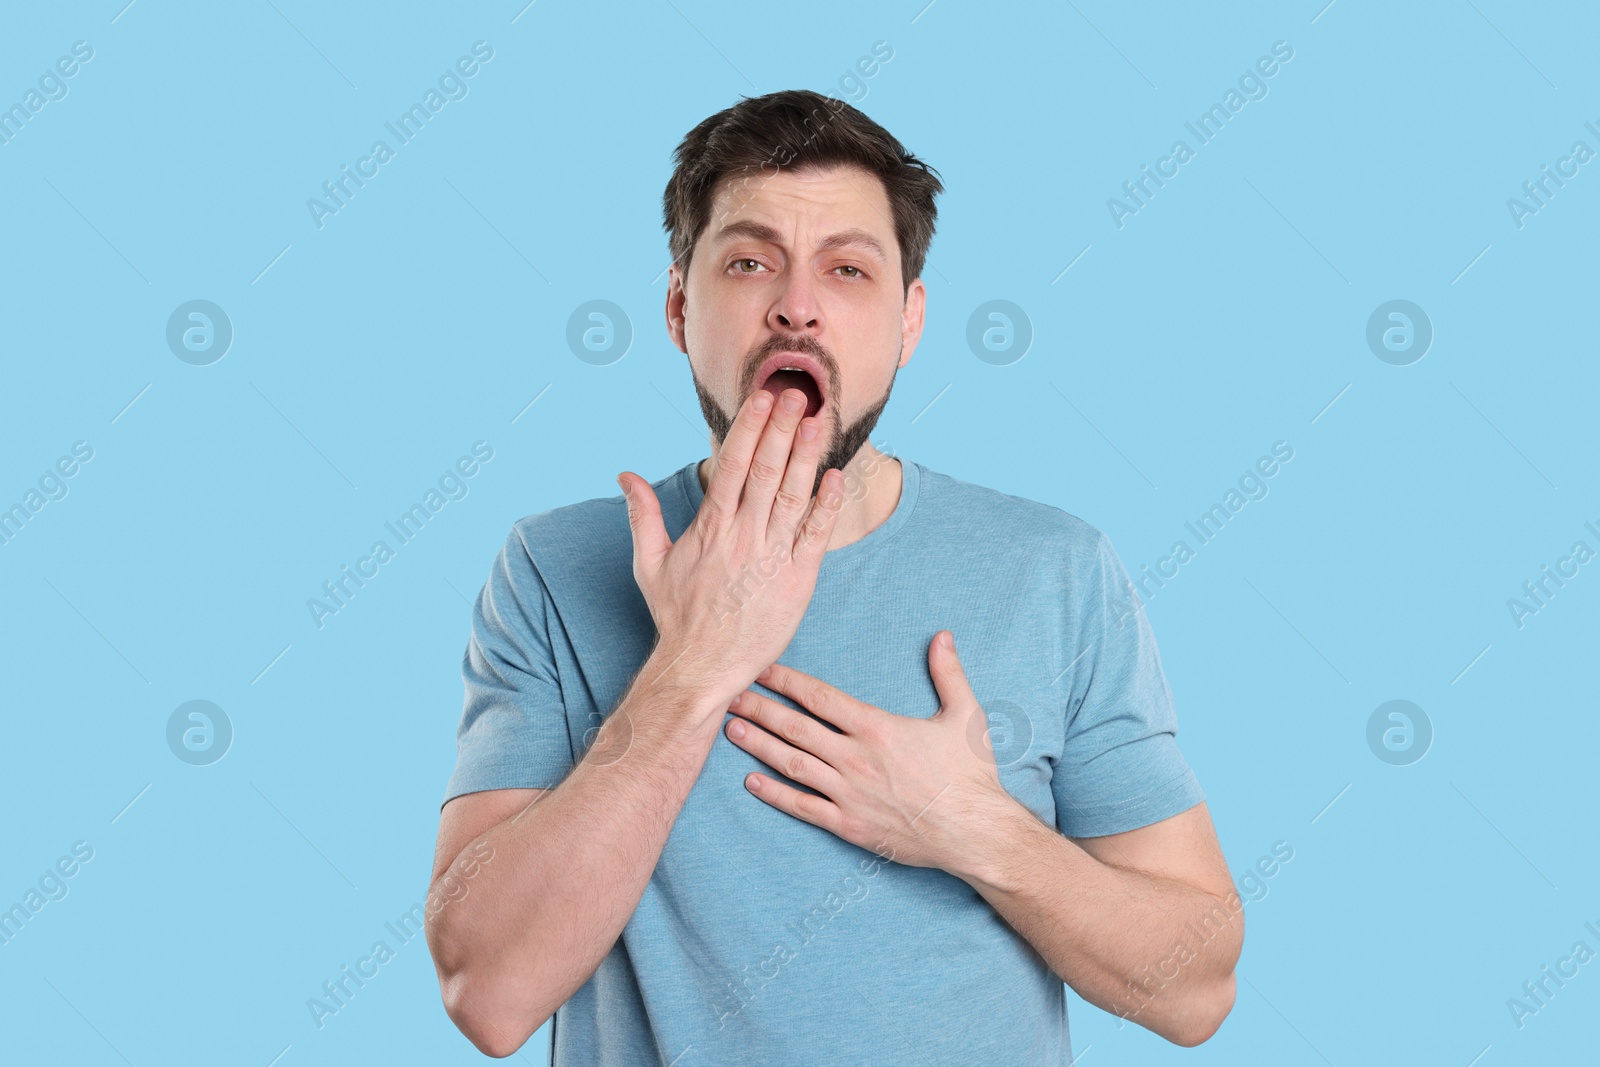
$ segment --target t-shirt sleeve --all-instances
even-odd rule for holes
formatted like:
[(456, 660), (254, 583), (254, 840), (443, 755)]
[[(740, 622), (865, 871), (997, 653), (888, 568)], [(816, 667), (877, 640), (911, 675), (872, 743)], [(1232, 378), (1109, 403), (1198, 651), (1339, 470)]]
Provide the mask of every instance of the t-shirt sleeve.
[(1144, 606), (1109, 540), (1102, 532), (1085, 568), (1073, 578), (1078, 594), (1078, 645), (1067, 653), (1077, 658), (1068, 699), (1064, 748), (1051, 778), (1060, 832), (1071, 837), (1102, 836), (1139, 828), (1183, 812), (1206, 799), (1197, 779), (1175, 742), (1177, 723), (1173, 701)]
[(574, 760), (563, 699), (548, 631), (554, 606), (519, 531), (513, 528), (473, 606), (471, 632), (462, 663), (465, 694), (463, 711), (457, 732), (457, 762), (445, 792), (444, 802), (462, 794), (498, 788), (553, 788), (572, 770)]

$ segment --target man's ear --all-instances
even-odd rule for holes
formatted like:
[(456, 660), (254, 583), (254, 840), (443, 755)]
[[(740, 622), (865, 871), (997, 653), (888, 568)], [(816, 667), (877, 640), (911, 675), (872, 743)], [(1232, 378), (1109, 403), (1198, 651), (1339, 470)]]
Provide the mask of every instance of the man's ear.
[(674, 262), (669, 268), (669, 277), (665, 307), (665, 315), (669, 336), (676, 347), (687, 355), (685, 326), (686, 296), (683, 285), (684, 276), (678, 265)]
[(898, 368), (903, 368), (910, 360), (923, 332), (925, 317), (926, 290), (923, 281), (919, 277), (908, 289), (902, 312), (902, 350)]

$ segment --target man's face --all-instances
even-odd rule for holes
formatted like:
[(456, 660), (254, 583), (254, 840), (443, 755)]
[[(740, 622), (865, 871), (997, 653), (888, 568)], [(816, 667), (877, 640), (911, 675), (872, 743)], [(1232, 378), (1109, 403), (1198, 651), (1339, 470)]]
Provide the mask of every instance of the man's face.
[(744, 399), (763, 384), (764, 367), (811, 359), (824, 379), (814, 385), (822, 406), (811, 413), (822, 422), (822, 453), (812, 491), (830, 466), (843, 470), (868, 439), (887, 400), (897, 370), (910, 360), (922, 331), (925, 290), (919, 278), (905, 291), (888, 200), (880, 180), (862, 169), (844, 166), (779, 172), (757, 171), (724, 179), (713, 200), (710, 220), (696, 243), (686, 278), (676, 263), (671, 268), (666, 312), (671, 339), (687, 354), (700, 406), (719, 449)]

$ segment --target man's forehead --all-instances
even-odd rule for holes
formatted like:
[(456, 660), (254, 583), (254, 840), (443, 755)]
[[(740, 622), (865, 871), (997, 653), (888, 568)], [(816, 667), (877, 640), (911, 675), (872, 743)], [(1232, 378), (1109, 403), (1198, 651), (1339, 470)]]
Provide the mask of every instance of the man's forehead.
[(877, 177), (851, 166), (729, 177), (720, 184), (704, 238), (713, 245), (737, 239), (751, 239), (786, 245), (796, 232), (827, 247), (859, 244), (887, 259), (894, 236), (888, 216), (887, 198)]

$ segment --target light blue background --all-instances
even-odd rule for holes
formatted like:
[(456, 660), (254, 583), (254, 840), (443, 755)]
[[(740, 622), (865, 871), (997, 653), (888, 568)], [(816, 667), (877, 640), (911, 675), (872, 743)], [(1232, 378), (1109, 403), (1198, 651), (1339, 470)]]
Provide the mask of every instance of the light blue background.
[[(925, 335), (874, 435), (880, 445), (955, 476), (1060, 506), (1104, 529), (1136, 578), (1279, 439), (1295, 457), (1148, 605), (1194, 763), (1236, 875), (1285, 841), (1295, 852), (1248, 907), (1237, 1007), (1210, 1043), (1188, 1052), (1072, 998), (1073, 1046), (1093, 1063), (1535, 1063), (1595, 1054), (1600, 964), (1589, 965), (1519, 1031), (1505, 1003), (1600, 923), (1594, 682), (1600, 564), (1591, 563), (1519, 630), (1505, 602), (1600, 524), (1594, 322), (1600, 163), (1591, 163), (1519, 230), (1505, 203), (1600, 122), (1592, 7), (1485, 0), (1412, 4), (1231, 4), (1225, 13), (1148, 5), (802, 4), (779, 10), (695, 0), (630, 4), (622, 15), (555, 0), (353, 9), (288, 0), (219, 6), (112, 2), (9, 10), (0, 44), (0, 104), (9, 105), (79, 39), (95, 56), (0, 152), (6, 251), (0, 258), (0, 506), (10, 506), (78, 439), (96, 455), (0, 554), (6, 812), (0, 905), (10, 905), (80, 839), (96, 854), (0, 954), (5, 1060), (83, 1064), (468, 1063), (483, 1059), (446, 1019), (425, 945), (414, 939), (319, 1031), (305, 1004), (423, 897), (458, 713), (471, 598), (515, 518), (615, 489), (619, 469), (657, 478), (707, 452), (686, 363), (664, 334), (660, 201), (674, 145), (691, 126), (744, 95), (802, 86), (852, 99), (944, 175)], [(496, 451), (470, 485), (319, 631), (305, 605), (479, 439)], [(480, 38), (495, 58), (320, 231), (305, 205)], [(1295, 58), (1121, 230), (1105, 205), (1280, 39)], [(193, 698), (220, 704), (236, 731), (227, 757), (205, 768), (179, 762), (164, 741), (168, 715)], [(221, 304), (236, 330), (230, 352), (210, 367), (180, 362), (163, 337), (172, 310), (195, 298)], [(636, 333), (626, 357), (603, 368), (577, 359), (564, 341), (569, 314), (593, 298), (623, 306)], [(1436, 336), (1419, 363), (1392, 367), (1366, 347), (1367, 316), (1391, 298), (1422, 305)], [(1035, 330), (1031, 351), (1007, 367), (979, 360), (965, 342), (968, 315), (992, 298), (1019, 304)], [(1418, 703), (1436, 734), (1421, 762), (1391, 767), (1367, 748), (1367, 717), (1390, 698)], [(854, 94), (839, 79), (881, 39), (895, 56)], [(544, 1063), (543, 1033), (518, 1058)]]

